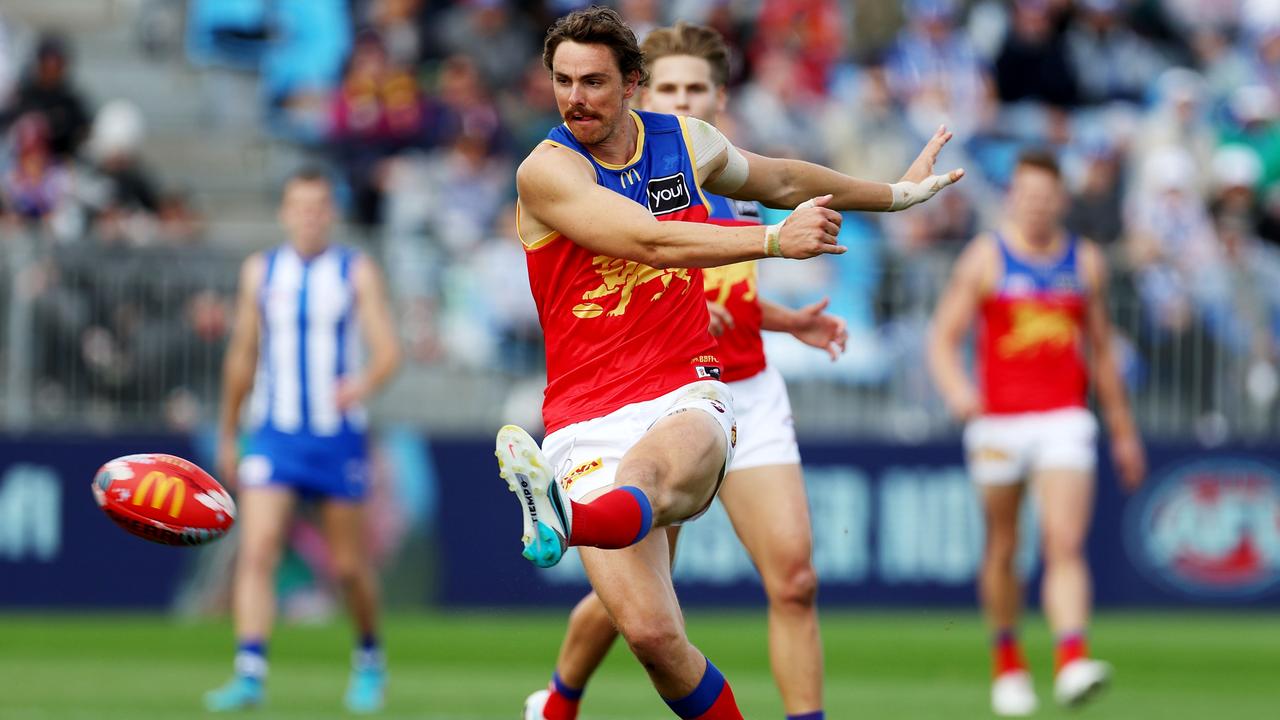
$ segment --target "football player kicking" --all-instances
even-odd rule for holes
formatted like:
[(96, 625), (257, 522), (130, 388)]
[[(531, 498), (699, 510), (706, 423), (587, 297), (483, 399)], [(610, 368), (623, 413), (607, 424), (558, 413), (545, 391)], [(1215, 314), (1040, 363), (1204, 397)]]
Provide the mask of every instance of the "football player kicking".
[[(517, 171), (518, 229), (527, 253), (530, 281), (546, 338), (548, 378), (544, 401), (545, 452), (520, 428), (504, 426), (496, 441), (501, 474), (517, 496), (523, 516), (525, 556), (540, 567), (557, 563), (569, 546), (579, 546), (589, 580), (605, 610), (673, 712), (683, 718), (742, 718), (729, 686), (717, 668), (688, 641), (671, 580), (667, 533), (650, 531), (696, 517), (709, 506), (733, 457), (736, 431), (731, 393), (723, 382), (699, 269), (769, 257), (807, 258), (845, 251), (835, 243), (841, 217), (834, 209), (891, 211), (923, 202), (963, 174), (932, 175), (933, 162), (950, 135), (940, 129), (900, 183), (860, 181), (813, 164), (758, 156), (735, 149), (713, 126), (693, 118), (629, 111), (625, 105), (645, 78), (644, 60), (633, 33), (613, 10), (595, 7), (562, 17), (548, 33), (543, 54), (564, 123), (530, 154)], [(706, 223), (710, 207), (700, 187), (731, 198), (796, 209), (785, 222), (766, 227), (727, 227)], [(767, 522), (790, 524), (793, 519), (777, 516)], [(575, 471), (558, 482), (559, 469)]]

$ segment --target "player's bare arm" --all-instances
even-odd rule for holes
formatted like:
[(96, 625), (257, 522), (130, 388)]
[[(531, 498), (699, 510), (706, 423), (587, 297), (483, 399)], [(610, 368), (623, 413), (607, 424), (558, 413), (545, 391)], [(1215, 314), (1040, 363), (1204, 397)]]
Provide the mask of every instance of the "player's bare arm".
[(1145, 452), (1133, 418), (1124, 384), (1115, 358), (1112, 328), (1108, 314), (1107, 293), (1108, 272), (1105, 259), (1100, 249), (1092, 243), (1084, 241), (1081, 245), (1081, 260), (1089, 290), (1085, 322), (1092, 372), (1103, 418), (1111, 438), (1111, 448), (1116, 468), (1125, 487), (1130, 490), (1136, 489), (1144, 479), (1146, 472)]
[(222, 398), (219, 425), (218, 460), (219, 480), (230, 487), (235, 485), (238, 460), (238, 427), (242, 404), (251, 389), (258, 360), (259, 322), (256, 294), (256, 288), (260, 287), (265, 269), (262, 254), (254, 254), (243, 262), (239, 276), (234, 322), (223, 362)]
[(982, 235), (971, 242), (957, 259), (948, 283), (937, 304), (929, 334), (927, 353), (928, 366), (935, 385), (953, 416), (961, 420), (967, 420), (980, 414), (982, 410), (978, 394), (965, 369), (961, 351), (961, 347), (975, 319), (983, 295), (990, 283), (989, 270), (995, 261), (997, 249), (991, 236)]
[(786, 332), (805, 344), (826, 351), (834, 363), (844, 351), (847, 343), (847, 327), (844, 319), (824, 312), (829, 304), (829, 297), (799, 309), (793, 309), (762, 299), (758, 302), (762, 312), (761, 329), (769, 331)]
[(858, 179), (816, 164), (798, 160), (766, 157), (738, 149), (725, 141), (721, 150), (713, 145), (718, 142), (708, 130), (711, 126), (694, 119), (687, 121), (696, 144), (710, 146), (707, 162), (700, 164), (705, 189), (742, 200), (754, 200), (774, 208), (792, 208), (810, 198), (826, 194), (833, 195), (829, 207), (838, 210), (886, 212), (902, 210), (926, 201), (942, 189), (964, 177), (963, 168), (940, 175), (933, 174), (937, 156), (952, 136), (943, 126), (934, 134), (899, 182), (893, 184)]
[(775, 253), (766, 245), (770, 228), (750, 227), (724, 227), (701, 223), (657, 221), (645, 207), (597, 184), (589, 164), (574, 152), (544, 144), (535, 149), (517, 171), (522, 237), (527, 244), (553, 233), (560, 233), (593, 252), (638, 262), (657, 268), (682, 267), (711, 267), (767, 257), (772, 254), (795, 259), (842, 253), (846, 250), (836, 242), (841, 220), (839, 214), (819, 204), (796, 211), (777, 231)]
[(361, 255), (352, 270), (356, 299), (356, 310), (364, 341), (369, 352), (369, 358), (363, 373), (339, 385), (337, 401), (338, 407), (344, 411), (370, 397), (394, 375), (401, 362), (401, 350), (385, 289), (385, 283), (379, 268), (370, 258)]

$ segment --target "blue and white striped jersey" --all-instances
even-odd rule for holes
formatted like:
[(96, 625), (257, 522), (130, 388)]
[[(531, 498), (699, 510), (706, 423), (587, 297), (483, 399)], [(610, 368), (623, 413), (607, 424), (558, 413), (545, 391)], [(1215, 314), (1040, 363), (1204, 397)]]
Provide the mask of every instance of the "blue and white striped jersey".
[(265, 255), (266, 268), (258, 296), (260, 324), (259, 358), (250, 405), (250, 423), (255, 430), (272, 430), (286, 434), (328, 438), (347, 433), (363, 433), (368, 421), (363, 406), (340, 412), (335, 401), (340, 378), (357, 374), (364, 360), (356, 314), (353, 267), (359, 254), (354, 248), (335, 245), (310, 258), (304, 258), (288, 245), (275, 248)]

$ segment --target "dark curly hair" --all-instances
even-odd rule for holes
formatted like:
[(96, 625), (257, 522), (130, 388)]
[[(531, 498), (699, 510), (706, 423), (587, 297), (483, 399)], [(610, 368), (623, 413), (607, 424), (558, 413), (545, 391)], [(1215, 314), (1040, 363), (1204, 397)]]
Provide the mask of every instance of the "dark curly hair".
[(561, 18), (549, 29), (544, 43), (543, 64), (550, 71), (554, 54), (559, 45), (566, 40), (582, 44), (597, 44), (607, 46), (613, 53), (624, 81), (633, 73), (638, 73), (640, 84), (646, 83), (648, 78), (643, 55), (634, 33), (615, 10), (600, 6), (593, 6), (574, 12)]

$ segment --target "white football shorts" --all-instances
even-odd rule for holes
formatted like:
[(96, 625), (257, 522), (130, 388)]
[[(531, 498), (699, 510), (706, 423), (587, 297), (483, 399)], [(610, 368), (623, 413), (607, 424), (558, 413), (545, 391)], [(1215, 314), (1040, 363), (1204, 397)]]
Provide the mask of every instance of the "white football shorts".
[(726, 465), (733, 462), (737, 434), (732, 393), (727, 385), (718, 381), (703, 380), (688, 384), (657, 398), (627, 405), (601, 417), (572, 424), (547, 435), (542, 444), (543, 451), (569, 499), (578, 502), (591, 493), (613, 484), (618, 465), (622, 458), (656, 422), (667, 416), (692, 409), (705, 412), (717, 420), (723, 431), (728, 450)]
[(770, 366), (751, 378), (728, 383), (733, 396), (738, 429), (738, 443), (729, 472), (764, 466), (800, 464), (800, 455), (795, 434), (792, 412), (785, 382), (780, 372)]
[(1091, 412), (1083, 408), (1066, 408), (1043, 412), (983, 416), (971, 421), (965, 429), (963, 440), (971, 480), (980, 485), (1007, 485), (1022, 481), (1035, 472), (1047, 470), (1073, 470), (1092, 474), (1096, 468), (1098, 423)]

